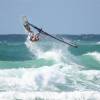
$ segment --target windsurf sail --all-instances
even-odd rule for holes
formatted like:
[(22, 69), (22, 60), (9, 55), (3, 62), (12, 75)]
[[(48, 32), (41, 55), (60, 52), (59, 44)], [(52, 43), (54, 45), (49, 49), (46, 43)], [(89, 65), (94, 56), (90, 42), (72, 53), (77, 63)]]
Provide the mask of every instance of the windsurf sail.
[(25, 29), (26, 32), (31, 33), (32, 33), (30, 26), (28, 22), (28, 20), (26, 16), (24, 16), (23, 19), (23, 25)]
[(39, 28), (36, 26), (30, 23), (28, 24), (30, 25), (38, 31), (39, 33), (44, 34), (50, 36), (50, 37), (55, 39), (66, 44), (76, 48), (79, 47), (77, 45), (73, 43), (69, 43), (65, 41), (54, 36), (44, 31), (40, 28)]
[(76, 44), (67, 42), (62, 39), (56, 37), (42, 30), (42, 28), (38, 28), (38, 27), (28, 22), (27, 18), (25, 18), (24, 21), (26, 23), (30, 26), (37, 30), (39, 33), (46, 35), (50, 37), (63, 43), (71, 46), (77, 48), (78, 46)]
[(39, 40), (39, 33), (36, 33), (32, 31), (31, 26), (31, 24), (30, 26), (28, 20), (26, 16), (24, 16), (23, 19), (23, 23), (25, 30), (28, 34), (28, 37), (30, 41), (34, 42)]

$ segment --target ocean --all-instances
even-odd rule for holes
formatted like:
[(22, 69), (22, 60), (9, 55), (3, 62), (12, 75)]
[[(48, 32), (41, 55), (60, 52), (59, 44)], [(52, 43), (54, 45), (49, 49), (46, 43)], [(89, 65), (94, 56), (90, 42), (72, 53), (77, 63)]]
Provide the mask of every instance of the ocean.
[(92, 35), (94, 34), (86, 35), (87, 34), (81, 35), (55, 35), (60, 38), (64, 38), (64, 40), (68, 41), (70, 40), (78, 45), (78, 48), (74, 48), (59, 42), (55, 40), (48, 37), (44, 38), (37, 42), (32, 43), (28, 40), (27, 35), (18, 35), (12, 34), (14, 35), (0, 35), (0, 100), (100, 100), (100, 35)]

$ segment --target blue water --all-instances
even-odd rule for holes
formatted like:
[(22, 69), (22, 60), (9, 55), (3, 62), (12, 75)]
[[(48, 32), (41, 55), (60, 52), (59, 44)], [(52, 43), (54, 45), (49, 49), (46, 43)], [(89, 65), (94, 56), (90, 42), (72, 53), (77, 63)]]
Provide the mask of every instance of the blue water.
[(6, 95), (4, 100), (17, 100), (19, 99), (24, 100), (25, 97), (26, 99), (25, 100), (57, 100), (100, 100), (100, 68), (100, 35), (94, 35), (90, 34), (92, 35), (55, 35), (60, 38), (64, 38), (64, 40), (68, 41), (70, 40), (77, 44), (78, 44), (78, 48), (74, 48), (66, 45), (48, 37), (44, 38), (37, 42), (33, 43), (31, 43), (28, 39), (26, 35), (0, 35), (0, 89), (1, 93), (0, 96), (1, 100)]

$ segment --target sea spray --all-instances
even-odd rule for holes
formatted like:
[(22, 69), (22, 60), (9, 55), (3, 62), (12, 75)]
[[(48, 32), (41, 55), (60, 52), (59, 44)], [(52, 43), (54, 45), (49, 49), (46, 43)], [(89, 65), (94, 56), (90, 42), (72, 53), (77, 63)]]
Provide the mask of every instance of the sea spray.
[[(81, 42), (81, 38), (79, 42), (80, 44), (80, 47), (76, 49), (77, 48), (72, 48), (59, 43), (55, 41), (49, 41), (49, 39), (41, 41), (35, 42), (33, 43), (29, 41), (29, 39), (24, 42), (17, 41), (15, 38), (11, 44), (9, 45), (5, 44), (0, 45), (0, 60), (1, 58), (0, 65), (0, 100), (42, 100), (93, 100), (99, 100), (100, 98), (100, 71), (97, 67), (97, 62), (100, 62), (95, 57), (99, 55), (99, 45), (96, 45), (97, 41), (96, 42), (92, 41), (93, 42), (90, 47), (90, 43), (82, 41)], [(6, 61), (4, 61), (2, 57), (4, 57), (5, 56)], [(88, 66), (85, 65), (85, 62), (88, 62)], [(31, 60), (27, 57), (27, 56), (31, 56)], [(11, 62), (13, 67), (9, 67), (7, 66), (11, 66)], [(84, 63), (83, 61), (82, 63), (84, 57), (85, 61)], [(85, 44), (84, 45), (80, 43), (82, 42)], [(75, 53), (76, 52), (79, 54), (75, 55)], [(29, 51), (31, 53), (29, 53), (25, 51)], [(19, 67), (16, 67), (17, 63)], [(17, 57), (17, 62), (16, 60), (15, 57)], [(5, 63), (6, 67), (3, 66)], [(8, 55), (9, 53), (10, 57), (6, 55)], [(50, 62), (54, 62), (52, 63), (50, 65)], [(8, 44), (10, 43), (8, 41), (7, 41)], [(15, 61), (12, 61), (12, 59), (15, 60)], [(9, 58), (10, 61), (7, 60)], [(100, 64), (98, 64), (99, 68)], [(11, 40), (12, 38), (8, 39)], [(17, 43), (14, 45), (12, 44)], [(13, 50), (13, 52), (10, 51)], [(19, 58), (22, 57), (21, 59)], [(22, 41), (22, 37), (21, 40)]]

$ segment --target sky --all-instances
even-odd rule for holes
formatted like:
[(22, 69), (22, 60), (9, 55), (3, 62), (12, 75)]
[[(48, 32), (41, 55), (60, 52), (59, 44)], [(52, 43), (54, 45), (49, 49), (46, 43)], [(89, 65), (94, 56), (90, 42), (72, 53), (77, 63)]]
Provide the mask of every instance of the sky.
[(46, 31), (52, 34), (100, 34), (100, 0), (0, 0), (0, 34), (26, 34), (24, 31), (22, 19), (22, 16), (27, 16), (29, 20), (32, 24), (36, 25)]

